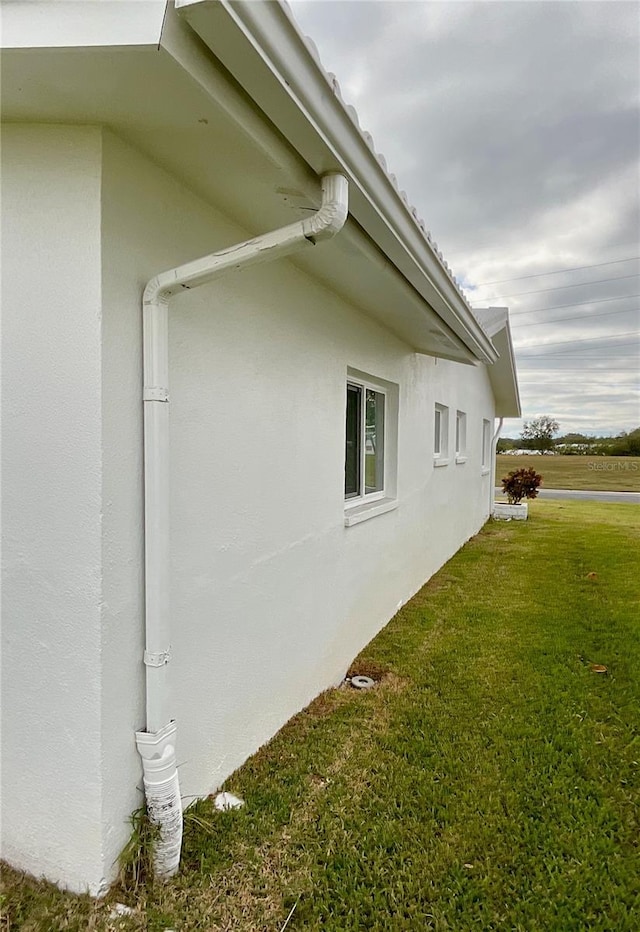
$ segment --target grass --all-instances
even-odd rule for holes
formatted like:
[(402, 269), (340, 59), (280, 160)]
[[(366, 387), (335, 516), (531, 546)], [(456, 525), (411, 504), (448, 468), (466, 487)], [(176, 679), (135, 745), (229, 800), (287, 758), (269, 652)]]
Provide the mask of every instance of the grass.
[(501, 454), (496, 457), (496, 486), (500, 488), (500, 479), (516, 468), (533, 466), (543, 477), (542, 488), (557, 489), (612, 491), (631, 491), (640, 492), (640, 457), (601, 456), (531, 455), (516, 456)]
[[(640, 912), (638, 770), (640, 752), (638, 598), (638, 506), (574, 502), (531, 502), (529, 522), (489, 523), (399, 613), (353, 665), (353, 671), (378, 676), (379, 684), (367, 693), (345, 688), (324, 693), (231, 777), (226, 788), (247, 800), (244, 810), (216, 814), (209, 799), (187, 811), (182, 871), (168, 884), (138, 883), (113, 891), (106, 904), (71, 896), (7, 870), (3, 875), (7, 930), (218, 930), (260, 932), (300, 929), (328, 932), (368, 932), (508, 930), (515, 932), (636, 932)], [(134, 907), (134, 914), (117, 922), (106, 919), (114, 898)], [(608, 674), (593, 673), (591, 663), (606, 664)]]

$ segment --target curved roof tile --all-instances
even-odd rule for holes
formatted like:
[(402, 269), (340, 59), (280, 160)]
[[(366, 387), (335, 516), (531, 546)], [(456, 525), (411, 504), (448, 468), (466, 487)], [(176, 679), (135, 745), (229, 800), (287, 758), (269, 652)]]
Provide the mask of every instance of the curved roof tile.
[(299, 32), (302, 36), (307, 47), (320, 68), (330, 87), (364, 140), (375, 155), (377, 160), (385, 172), (390, 183), (399, 196), (415, 223), (421, 231), (425, 239), (438, 257), (443, 268), (475, 319), (479, 320), (453, 272), (444, 259), (424, 221), (419, 215), (416, 208), (410, 202), (404, 190), (399, 190), (399, 186), (396, 176), (389, 171), (385, 156), (381, 153), (376, 151), (374, 140), (370, 132), (362, 128), (356, 108), (344, 100), (339, 83), (334, 73), (328, 71), (324, 68), (318, 48), (313, 39), (302, 32), (287, 0), (281, 0), (281, 4)]

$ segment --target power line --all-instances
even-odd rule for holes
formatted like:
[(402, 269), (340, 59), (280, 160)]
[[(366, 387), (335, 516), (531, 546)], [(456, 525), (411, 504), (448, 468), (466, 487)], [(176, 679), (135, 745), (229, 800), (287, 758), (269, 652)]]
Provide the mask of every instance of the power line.
[[(588, 372), (590, 376), (594, 375), (599, 372), (606, 374), (608, 373), (627, 372), (638, 372), (637, 368), (629, 369), (618, 369), (617, 367), (614, 369), (587, 369), (586, 366), (562, 366), (562, 369), (552, 369), (546, 370), (550, 373), (575, 372)], [(527, 371), (531, 372), (535, 370), (530, 369)], [(540, 370), (541, 375), (545, 370)]]
[(518, 367), (523, 364), (532, 363), (541, 363), (545, 366), (552, 363), (583, 366), (587, 366), (591, 363), (596, 363), (601, 362), (610, 367), (622, 366), (630, 371), (634, 371), (638, 372), (638, 365), (627, 357), (605, 356), (604, 357), (598, 356), (585, 357), (568, 354), (556, 354), (550, 353), (537, 356), (526, 356), (518, 359)]
[(640, 307), (635, 309), (626, 309), (585, 316), (584, 314), (567, 317), (563, 317), (555, 318), (533, 322), (518, 324), (519, 328), (534, 326), (539, 327), (549, 323), (580, 320), (587, 323), (593, 319), (604, 317), (611, 317), (620, 314), (636, 313), (640, 311)]
[(586, 360), (596, 362), (601, 359), (611, 361), (626, 361), (630, 359), (639, 359), (638, 355), (610, 353), (593, 355), (586, 355), (574, 354), (570, 352), (564, 353), (550, 352), (548, 353), (522, 355), (517, 358), (520, 360), (530, 362), (530, 361), (567, 358), (573, 361), (578, 360)]
[(579, 343), (596, 341), (598, 340), (603, 341), (616, 340), (628, 336), (640, 336), (640, 331), (631, 331), (618, 334), (613, 334), (609, 336), (604, 336), (587, 338), (583, 338), (576, 340), (569, 340), (550, 342), (549, 343), (525, 344), (519, 347), (515, 347), (515, 349), (527, 349), (535, 347), (543, 347)]
[[(550, 378), (560, 372), (587, 372), (590, 378), (595, 375), (604, 375), (609, 379), (619, 372), (636, 372), (636, 369), (599, 369), (588, 369), (584, 366), (577, 367), (571, 366), (562, 366), (562, 369), (527, 369), (526, 374), (531, 376), (534, 372), (539, 376), (548, 375)], [(537, 377), (536, 379), (518, 379), (518, 384), (521, 382), (529, 382), (538, 381)], [(635, 388), (635, 383), (631, 382), (625, 382), (623, 387), (631, 386)], [(548, 385), (554, 384), (550, 381), (544, 384)]]
[[(624, 340), (623, 342), (612, 346), (576, 346), (575, 350), (570, 349), (564, 350), (559, 350), (555, 349), (549, 352), (550, 356), (570, 356), (574, 359), (577, 359), (576, 353), (585, 353), (588, 354), (582, 358), (587, 359), (593, 359), (592, 353), (603, 353), (608, 356), (612, 355), (612, 351), (614, 351), (617, 359), (620, 359), (619, 350), (627, 350), (627, 345)], [(631, 353), (627, 351), (625, 355), (632, 359), (637, 359), (640, 352), (640, 346), (637, 352)], [(530, 354), (525, 352), (517, 354), (521, 358)], [(538, 352), (533, 354), (536, 359), (542, 358)], [(534, 349), (544, 349), (544, 346), (538, 346)]]
[(570, 288), (591, 286), (590, 285), (628, 279), (640, 276), (640, 273), (634, 273), (634, 274), (609, 278), (607, 279), (576, 283), (571, 285), (557, 286), (550, 288), (541, 289), (520, 293), (512, 293), (502, 294), (486, 298), (481, 298), (478, 300), (486, 301), (501, 300), (505, 298), (510, 298), (535, 294), (543, 293)]
[[(637, 372), (637, 367), (631, 367), (627, 364), (621, 367), (614, 363), (601, 366), (588, 366), (581, 363), (579, 367), (591, 373), (598, 374), (605, 376), (611, 372), (623, 371), (630, 372)], [(534, 367), (527, 367), (522, 370), (523, 374), (538, 377), (545, 376), (551, 379), (555, 373), (561, 370), (557, 368), (547, 368), (541, 369)], [(571, 362), (567, 362), (566, 366), (563, 365), (562, 368), (572, 368)], [(630, 384), (634, 384), (632, 379)]]
[(573, 360), (586, 360), (596, 362), (600, 360), (610, 362), (614, 361), (619, 362), (627, 362), (631, 364), (630, 360), (634, 360), (639, 359), (637, 355), (622, 353), (624, 354), (612, 353), (589, 355), (576, 354), (569, 352), (564, 352), (560, 353), (555, 351), (547, 353), (523, 355), (519, 357), (519, 360), (526, 361), (531, 361), (544, 360), (550, 358), (558, 359), (565, 358)]
[[(571, 367), (574, 363), (578, 366), (587, 367), (587, 363), (596, 363), (595, 372), (617, 372), (621, 365), (624, 372), (638, 372), (638, 367), (630, 365), (628, 360), (624, 359), (622, 363), (611, 358), (604, 357), (592, 356), (584, 360), (579, 356), (529, 356), (531, 357), (519, 361), (518, 366), (522, 364), (530, 367), (528, 371), (535, 372), (541, 371), (532, 364), (540, 362), (544, 363), (547, 361), (562, 364), (563, 357), (566, 361), (566, 365)], [(603, 363), (599, 368), (597, 363)]]
[[(586, 353), (585, 359), (591, 359), (595, 358), (590, 353), (603, 353), (606, 355), (611, 355), (613, 350), (616, 354), (616, 358), (620, 360), (620, 350), (626, 350), (625, 354), (631, 359), (637, 359), (640, 352), (640, 347), (635, 351), (629, 352), (628, 344), (624, 340), (613, 345), (603, 346), (577, 346), (573, 348), (549, 350), (549, 354), (553, 353), (554, 357), (562, 354), (576, 358), (576, 353)], [(543, 350), (545, 346), (536, 346), (534, 356), (538, 356), (538, 350)], [(519, 353), (518, 356), (527, 356), (527, 350), (523, 353)]]
[(479, 288), (490, 285), (506, 283), (513, 281), (523, 280), (538, 277), (542, 277), (550, 275), (602, 267), (640, 259), (640, 255), (623, 259), (613, 260), (606, 262), (579, 267), (567, 268), (548, 272), (544, 272), (521, 276), (503, 280), (498, 280), (481, 283), (475, 287)]
[(509, 311), (510, 320), (513, 316), (534, 313), (538, 313), (549, 310), (560, 309), (571, 307), (576, 307), (621, 300), (632, 298), (640, 297), (640, 293), (631, 295), (611, 297), (567, 304), (527, 310), (521, 310)]
[[(570, 350), (562, 351), (554, 350), (547, 353), (540, 353), (536, 352), (519, 354), (518, 359), (543, 359), (548, 356), (552, 356), (556, 357), (565, 356), (575, 359), (581, 358), (595, 360), (599, 358), (612, 358), (621, 359), (625, 358), (634, 359), (638, 359), (640, 350), (636, 353), (620, 352), (626, 350), (626, 344), (605, 348), (604, 352), (598, 347), (579, 347), (577, 353)], [(598, 355), (591, 355), (594, 353)]]
[[(586, 371), (602, 373), (613, 372), (620, 370), (631, 372), (638, 372), (637, 367), (631, 366), (626, 362), (624, 364), (618, 363), (614, 360), (608, 361), (602, 359), (603, 365), (590, 367), (587, 363), (579, 360), (567, 360), (565, 365), (561, 359), (554, 360), (563, 367), (571, 368), (574, 363), (580, 368), (584, 368)], [(540, 369), (536, 367), (529, 367), (523, 370), (530, 374), (534, 374), (539, 375), (545, 373), (550, 374), (560, 370), (556, 368), (550, 368)], [(591, 363), (598, 363), (602, 360), (592, 358)], [(535, 359), (523, 360), (525, 364), (535, 361)], [(540, 359), (545, 362), (544, 356)]]

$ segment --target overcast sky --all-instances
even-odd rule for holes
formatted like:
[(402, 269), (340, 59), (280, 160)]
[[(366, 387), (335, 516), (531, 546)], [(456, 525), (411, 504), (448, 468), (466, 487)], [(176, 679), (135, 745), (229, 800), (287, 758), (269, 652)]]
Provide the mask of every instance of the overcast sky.
[[(547, 413), (560, 421), (561, 431), (614, 433), (640, 426), (638, 379), (640, 360), (640, 115), (640, 20), (638, 3), (573, 1), (434, 2), (390, 0), (295, 0), (290, 4), (303, 32), (314, 40), (325, 69), (336, 74), (344, 100), (354, 105), (361, 121), (433, 235), (473, 305), (510, 306), (524, 418)], [(518, 435), (521, 421), (506, 421), (503, 435)], [(583, 270), (540, 275), (585, 266)]]

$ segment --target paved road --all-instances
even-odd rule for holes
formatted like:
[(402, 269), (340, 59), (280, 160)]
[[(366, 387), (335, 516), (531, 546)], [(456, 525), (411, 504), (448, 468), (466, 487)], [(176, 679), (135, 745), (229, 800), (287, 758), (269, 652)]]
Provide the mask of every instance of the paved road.
[[(629, 503), (640, 504), (640, 493), (633, 492), (598, 491), (576, 490), (541, 489), (538, 494), (540, 498), (559, 499), (578, 499), (596, 501), (619, 503)], [(506, 501), (506, 497), (503, 496), (500, 488), (495, 488), (496, 501)]]

